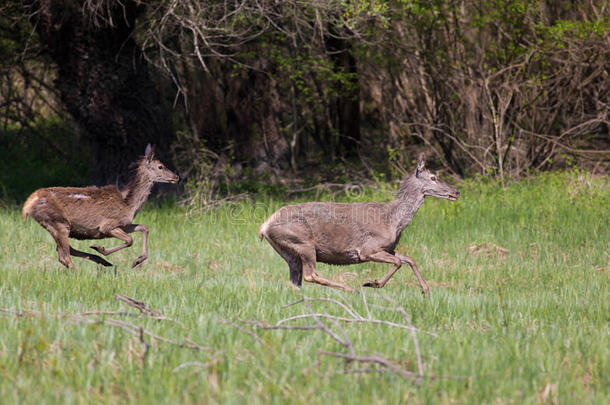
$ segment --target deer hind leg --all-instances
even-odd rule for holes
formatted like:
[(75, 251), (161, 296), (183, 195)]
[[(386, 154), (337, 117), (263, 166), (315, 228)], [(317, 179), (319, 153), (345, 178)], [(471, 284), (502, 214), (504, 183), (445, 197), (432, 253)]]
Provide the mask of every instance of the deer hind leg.
[(75, 249), (70, 246), (69, 251), (72, 256), (78, 257), (85, 258), (92, 261), (96, 263), (107, 267), (111, 266), (113, 265), (101, 257), (96, 255), (80, 251)]
[(311, 251), (305, 252), (301, 257), (303, 265), (303, 277), (305, 281), (340, 289), (347, 291), (353, 292), (354, 289), (345, 284), (333, 281), (320, 276), (317, 272), (316, 267), (316, 257), (315, 250), (311, 248)]
[(302, 263), (300, 259), (295, 257), (291, 257), (287, 261), (289, 266), (290, 274), (290, 280), (292, 284), (300, 288), (302, 284), (303, 274), (303, 267)]
[(414, 260), (408, 256), (403, 255), (396, 253), (395, 255), (404, 263), (408, 264), (412, 269), (416, 276), (420, 284), (421, 289), (424, 296), (429, 296), (429, 290), (428, 286), (426, 282), (421, 275), (418, 269)]
[(276, 242), (268, 236), (266, 239), (274, 249), (288, 264), (290, 272), (290, 280), (293, 285), (300, 288), (302, 284), (303, 272), (303, 267), (302, 262), (299, 256), (287, 246), (284, 246)]
[(68, 268), (73, 268), (73, 263), (70, 256), (69, 233), (69, 228), (67, 224), (60, 223), (52, 224), (54, 225), (43, 223), (43, 227), (51, 234), (55, 241), (57, 246), (56, 249), (58, 253), (58, 258), (61, 263)]
[(111, 266), (113, 265), (99, 256), (79, 251), (73, 248), (69, 244), (69, 227), (64, 224), (58, 224), (56, 227), (46, 226), (45, 227), (51, 234), (56, 241), (59, 260), (64, 265), (69, 268), (74, 268), (73, 263), (70, 256), (85, 258), (102, 265), (107, 266)]
[(366, 256), (363, 258), (367, 261), (370, 261), (382, 263), (387, 263), (394, 264), (394, 266), (381, 280), (377, 280), (365, 283), (363, 286), (367, 287), (378, 288), (383, 288), (385, 285), (401, 266), (401, 260), (396, 256), (386, 251), (379, 251), (372, 254)]

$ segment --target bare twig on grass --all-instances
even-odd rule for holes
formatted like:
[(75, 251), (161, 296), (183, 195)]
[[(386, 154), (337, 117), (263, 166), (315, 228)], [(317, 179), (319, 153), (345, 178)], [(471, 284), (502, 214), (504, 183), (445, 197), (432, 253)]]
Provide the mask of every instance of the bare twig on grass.
[(146, 358), (148, 354), (150, 347), (150, 345), (146, 342), (144, 334), (144, 329), (140, 326), (139, 333), (140, 331), (139, 337), (140, 341), (143, 345), (145, 349), (141, 357), (142, 366), (146, 365), (145, 364)]
[[(145, 349), (142, 359), (143, 363), (149, 351), (150, 345), (145, 339), (145, 335), (154, 340), (184, 348), (203, 351), (204, 350), (210, 351), (211, 349), (195, 342), (186, 336), (180, 341), (174, 340), (154, 333), (138, 325), (107, 317), (110, 316), (136, 316), (136, 314), (114, 311), (85, 311), (73, 314), (64, 313), (50, 314), (35, 310), (24, 310), (18, 311), (4, 308), (0, 308), (0, 313), (5, 314), (9, 314), (18, 317), (54, 317), (60, 319), (66, 318), (75, 323), (98, 324), (110, 326), (122, 329), (128, 333), (139, 338)], [(160, 311), (149, 307), (143, 302), (129, 297), (116, 294), (115, 299), (122, 301), (133, 307), (139, 309), (142, 315), (146, 315), (152, 319), (172, 321), (184, 328), (184, 325), (180, 322), (163, 316)], [(96, 315), (104, 315), (100, 318), (92, 318)]]
[[(439, 336), (435, 333), (421, 330), (410, 325), (401, 324), (389, 321), (376, 319), (372, 318), (368, 304), (366, 300), (366, 295), (362, 289), (362, 294), (363, 302), (367, 311), (367, 317), (365, 318), (352, 308), (341, 302), (335, 299), (329, 298), (315, 298), (305, 297), (302, 299), (293, 303), (280, 307), (283, 308), (287, 308), (306, 301), (313, 302), (328, 302), (337, 305), (346, 311), (350, 316), (350, 318), (336, 316), (324, 313), (308, 314), (303, 314), (283, 319), (277, 322), (276, 325), (279, 326), (289, 321), (316, 316), (323, 318), (351, 323), (364, 323), (381, 324), (393, 327), (420, 332), (435, 337)], [(397, 311), (397, 308), (381, 308), (385, 310)]]
[[(320, 330), (344, 347), (348, 353), (319, 350), (318, 354), (343, 359), (346, 373), (358, 373), (378, 371), (383, 372), (390, 372), (411, 379), (418, 383), (424, 378), (431, 378), (424, 375), (424, 365), (417, 333), (425, 333), (436, 337), (435, 333), (421, 331), (413, 326), (406, 310), (389, 298), (382, 296), (378, 297), (394, 306), (384, 309), (400, 313), (406, 323), (399, 323), (373, 318), (365, 293), (363, 290), (361, 294), (367, 315), (365, 318), (352, 307), (339, 300), (331, 298), (311, 298), (306, 296), (296, 302), (283, 306), (283, 309), (301, 304), (305, 306), (308, 312), (281, 319), (274, 324), (269, 324), (263, 321), (253, 320), (239, 320), (242, 324), (251, 325), (254, 329), (269, 330)], [(379, 354), (365, 355), (358, 355), (353, 343), (340, 325), (354, 323), (363, 323), (387, 326), (409, 330), (414, 344), (418, 368), (417, 372), (409, 370)], [(327, 303), (344, 311), (346, 315), (341, 316), (314, 310), (312, 306), (313, 302), (320, 303)], [(260, 337), (254, 332), (240, 327), (231, 322), (226, 322), (253, 337), (261, 343)], [(374, 366), (367, 368), (350, 368), (354, 363), (361, 364), (369, 364)], [(294, 324), (293, 321), (311, 319), (314, 324)]]
[(417, 335), (410, 320), (410, 318), (408, 314), (404, 308), (388, 297), (384, 296), (379, 296), (388, 302), (393, 305), (395, 309), (402, 315), (410, 329), (411, 334), (413, 342), (415, 347), (418, 366), (419, 376), (421, 379), (424, 375), (423, 363), (421, 353), (419, 342)]
[[(112, 316), (133, 317), (141, 317), (141, 315), (136, 313), (120, 311), (84, 311), (77, 314), (83, 316), (108, 315)], [(69, 315), (66, 316), (70, 317), (74, 315), (73, 314)]]
[(70, 319), (76, 323), (99, 324), (106, 325), (122, 329), (134, 336), (139, 337), (144, 335), (148, 336), (154, 340), (177, 346), (177, 347), (186, 348), (194, 350), (212, 350), (209, 348), (201, 345), (184, 336), (184, 341), (177, 341), (154, 333), (137, 325), (127, 322), (114, 319), (92, 319), (83, 317), (76, 314)]
[(143, 314), (149, 315), (154, 318), (159, 318), (168, 319), (163, 316), (159, 310), (149, 307), (142, 301), (137, 300), (133, 298), (118, 294), (115, 294), (114, 299), (124, 302), (128, 305), (137, 309)]
[(176, 367), (172, 370), (172, 373), (175, 373), (179, 371), (188, 367), (197, 367), (201, 369), (210, 367), (218, 362), (213, 360), (214, 361), (206, 362), (206, 363), (194, 361), (188, 362), (183, 363)]
[[(385, 357), (376, 355), (366, 356), (362, 356), (350, 355), (342, 353), (330, 352), (320, 350), (319, 353), (321, 354), (344, 359), (347, 364), (354, 362), (363, 363), (368, 363), (377, 364), (385, 369), (357, 369), (358, 372), (385, 371), (389, 371), (410, 378), (416, 377), (416, 374), (392, 363), (387, 359)], [(357, 370), (351, 370), (352, 373)]]
[(240, 331), (245, 333), (249, 335), (254, 338), (257, 342), (262, 343), (263, 341), (259, 336), (252, 332), (240, 326), (234, 322), (224, 319), (219, 320), (223, 323), (234, 327)]
[(149, 317), (156, 320), (165, 320), (177, 323), (184, 328), (184, 324), (176, 320), (167, 317), (162, 314), (159, 310), (149, 307), (143, 302), (130, 297), (118, 294), (115, 294), (114, 299), (124, 302), (128, 305), (135, 308), (139, 310), (141, 314)]
[(4, 308), (0, 308), (0, 313), (6, 314), (13, 315), (17, 317), (34, 316), (34, 317), (38, 316), (38, 311), (25, 310), (19, 311), (12, 310)]

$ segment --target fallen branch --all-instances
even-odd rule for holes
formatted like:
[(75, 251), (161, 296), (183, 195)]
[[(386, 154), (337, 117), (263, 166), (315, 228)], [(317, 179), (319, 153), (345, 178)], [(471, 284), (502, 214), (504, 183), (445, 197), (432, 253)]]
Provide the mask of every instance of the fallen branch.
[[(392, 363), (384, 357), (376, 355), (366, 356), (360, 356), (350, 355), (343, 353), (329, 352), (321, 350), (318, 352), (321, 354), (344, 359), (348, 363), (354, 362), (365, 363), (373, 363), (381, 366), (394, 373), (402, 375), (406, 377), (411, 378), (416, 376), (416, 374), (410, 371), (404, 369)], [(374, 371), (380, 371), (379, 369)]]
[(183, 348), (187, 348), (195, 350), (211, 350), (210, 348), (202, 346), (185, 337), (184, 342), (176, 341), (156, 334), (135, 324), (130, 323), (113, 319), (88, 319), (77, 314), (72, 317), (72, 320), (78, 323), (99, 324), (116, 327), (124, 330), (134, 336), (139, 337), (145, 335), (155, 340), (170, 344)]
[[(363, 290), (361, 294), (366, 311), (367, 317), (362, 316), (359, 312), (342, 301), (331, 298), (316, 298), (304, 297), (300, 300), (281, 307), (283, 309), (303, 304), (308, 312), (281, 319), (274, 324), (269, 324), (263, 321), (253, 320), (238, 320), (243, 324), (251, 326), (255, 329), (266, 330), (299, 330), (303, 331), (320, 330), (345, 348), (348, 353), (333, 352), (320, 349), (319, 354), (344, 359), (346, 372), (354, 372), (358, 373), (375, 371), (384, 372), (391, 372), (413, 380), (419, 384), (424, 376), (424, 365), (417, 333), (425, 333), (432, 336), (438, 336), (434, 333), (421, 331), (413, 326), (406, 310), (387, 297), (378, 296), (394, 306), (382, 309), (400, 313), (406, 323), (399, 323), (373, 318), (365, 293)], [(418, 371), (414, 372), (404, 368), (383, 356), (378, 354), (362, 356), (357, 354), (352, 342), (340, 325), (342, 323), (365, 323), (392, 327), (409, 330), (415, 347), (415, 354), (417, 359)], [(313, 310), (312, 302), (321, 302), (330, 304), (343, 310), (347, 315), (340, 316)], [(225, 321), (229, 324), (253, 337), (258, 341), (262, 341), (256, 333), (230, 322)], [(377, 368), (349, 368), (353, 363), (368, 364), (375, 364)], [(297, 320), (312, 320), (314, 324), (291, 324)], [(329, 321), (332, 325), (325, 323)]]
[[(138, 316), (137, 314), (115, 311), (85, 311), (73, 314), (65, 313), (53, 314), (45, 313), (35, 310), (24, 310), (18, 311), (4, 308), (0, 308), (0, 313), (7, 314), (18, 317), (54, 317), (60, 319), (66, 318), (75, 323), (96, 324), (106, 325), (122, 329), (128, 333), (139, 338), (140, 342), (144, 345), (145, 351), (142, 358), (143, 363), (151, 346), (145, 339), (145, 335), (154, 340), (184, 348), (195, 350), (212, 350), (209, 348), (201, 345), (193, 341), (187, 337), (181, 342), (158, 335), (138, 325), (107, 317), (110, 316)], [(115, 299), (126, 303), (130, 306), (139, 310), (141, 315), (145, 315), (156, 320), (166, 320), (174, 322), (185, 328), (181, 322), (166, 317), (159, 311), (153, 308), (148, 307), (144, 302), (122, 295), (116, 294)], [(104, 317), (95, 319), (91, 317), (100, 315)]]

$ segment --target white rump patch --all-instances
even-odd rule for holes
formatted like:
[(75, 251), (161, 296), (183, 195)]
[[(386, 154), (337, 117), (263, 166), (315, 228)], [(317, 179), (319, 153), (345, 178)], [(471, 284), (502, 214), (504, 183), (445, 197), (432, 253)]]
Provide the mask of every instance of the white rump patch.
[(260, 226), (259, 231), (260, 234), (266, 236), (267, 229), (272, 221), (274, 220), (277, 212), (275, 213), (274, 213)]
[(69, 197), (77, 199), (91, 199), (91, 197), (87, 195), (78, 193), (76, 194), (70, 194)]

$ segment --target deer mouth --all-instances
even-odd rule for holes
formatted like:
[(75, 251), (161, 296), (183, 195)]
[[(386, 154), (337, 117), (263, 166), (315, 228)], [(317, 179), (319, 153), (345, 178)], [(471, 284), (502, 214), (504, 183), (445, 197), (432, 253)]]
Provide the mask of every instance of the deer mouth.
[(454, 193), (450, 194), (447, 197), (448, 200), (453, 201), (457, 201), (459, 198), (459, 192)]

